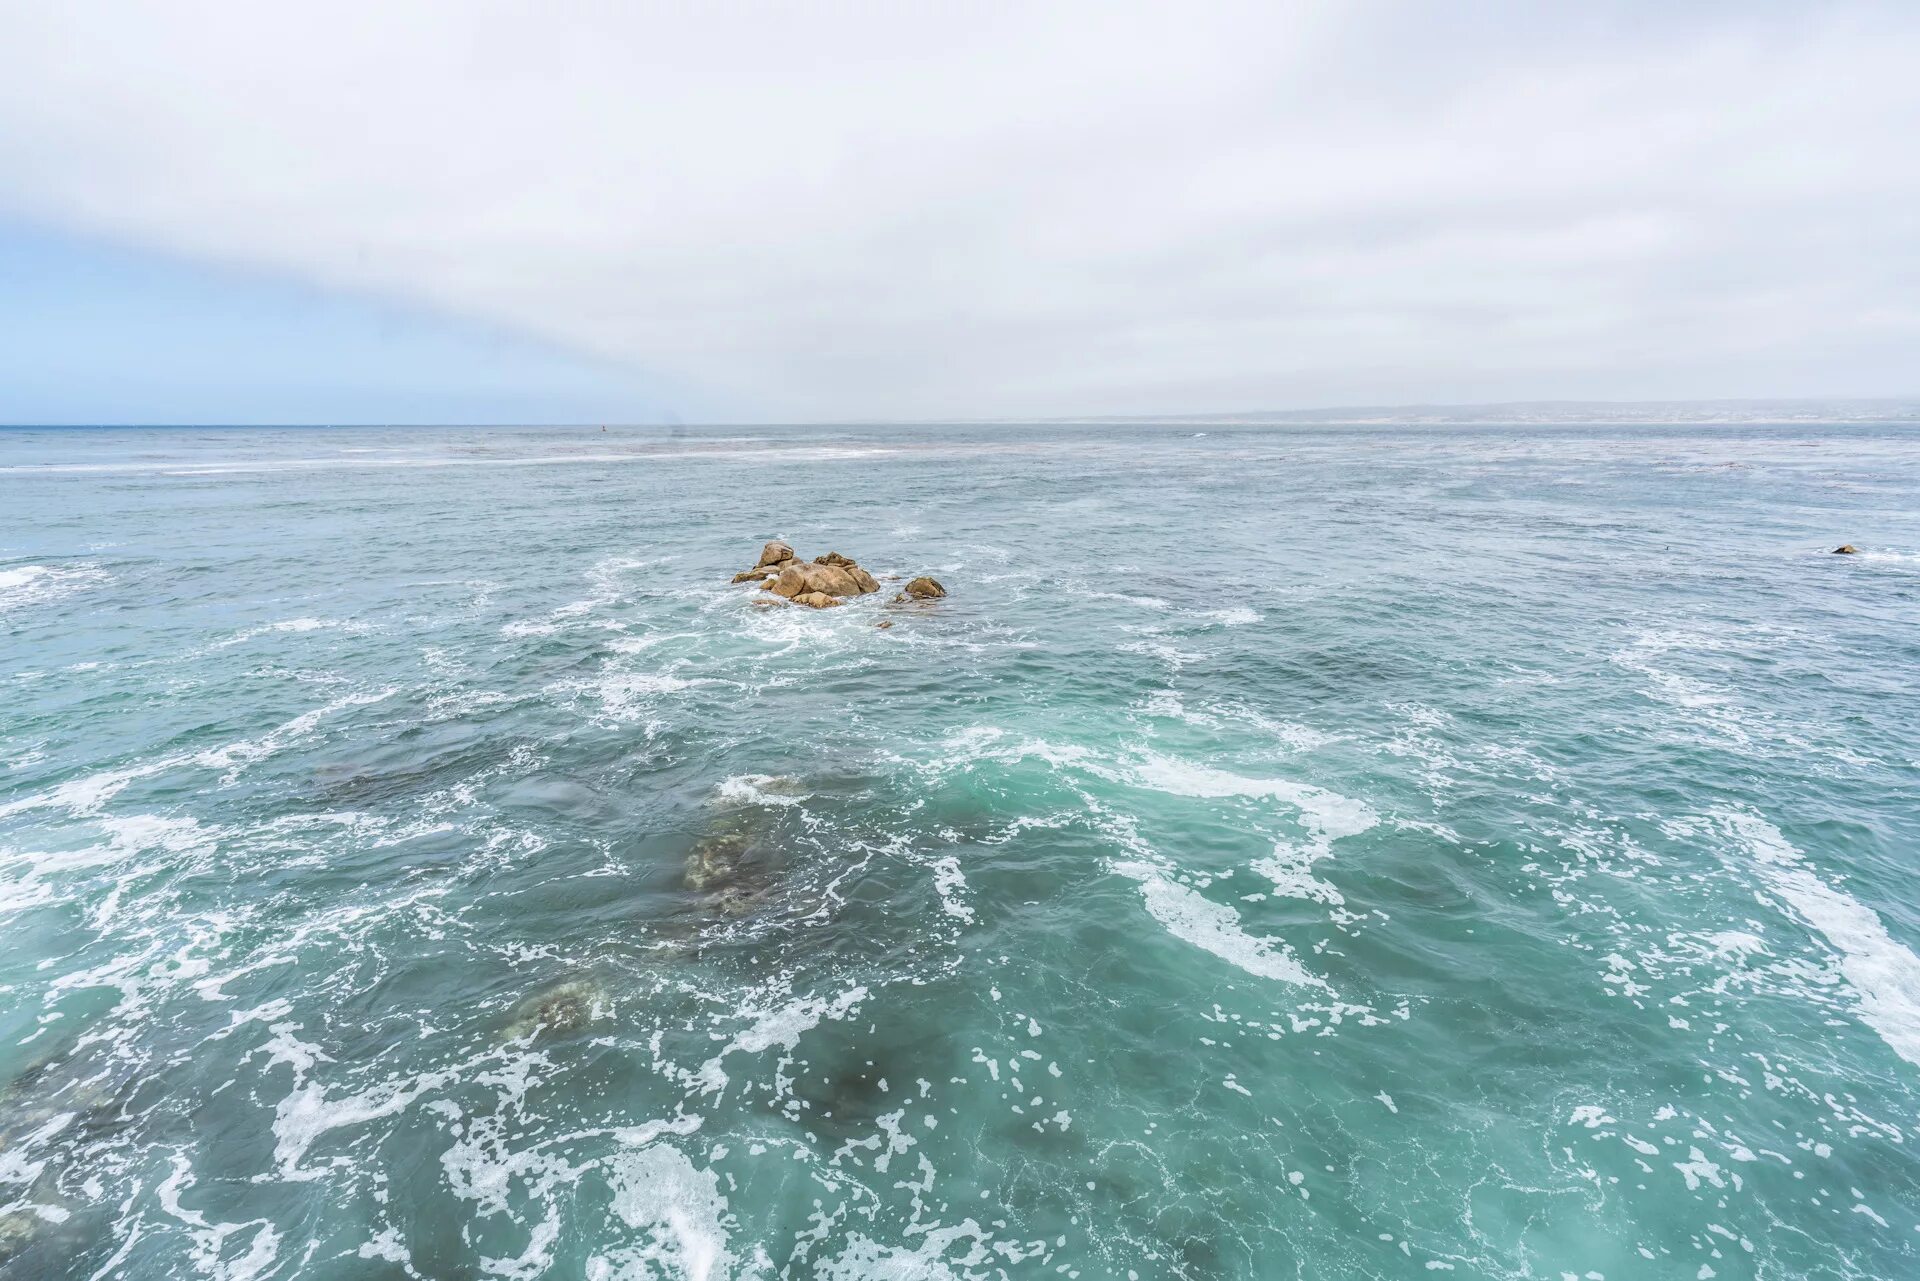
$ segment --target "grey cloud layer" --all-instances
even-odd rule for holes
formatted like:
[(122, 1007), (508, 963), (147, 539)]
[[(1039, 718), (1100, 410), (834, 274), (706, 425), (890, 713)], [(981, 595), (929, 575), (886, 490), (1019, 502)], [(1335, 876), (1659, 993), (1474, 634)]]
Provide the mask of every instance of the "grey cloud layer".
[(0, 202), (17, 212), (178, 252), (255, 265), (498, 322), (731, 395), (743, 413), (781, 417), (1045, 414), (1572, 396), (1907, 394), (1919, 332), (1920, 9), (1899, 6), (965, 5), (714, 6), (563, 4), (235, 5), (168, 3), (0, 9)]

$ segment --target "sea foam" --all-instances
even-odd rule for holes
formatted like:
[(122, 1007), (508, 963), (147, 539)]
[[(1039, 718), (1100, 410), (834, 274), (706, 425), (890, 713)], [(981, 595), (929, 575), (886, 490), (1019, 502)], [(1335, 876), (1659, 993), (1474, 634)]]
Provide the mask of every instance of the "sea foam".
[(1920, 958), (1892, 937), (1874, 911), (1822, 879), (1777, 828), (1752, 813), (1728, 809), (1715, 812), (1715, 820), (1742, 845), (1766, 885), (1839, 953), (1841, 971), (1857, 994), (1860, 1017), (1903, 1059), (1920, 1066)]

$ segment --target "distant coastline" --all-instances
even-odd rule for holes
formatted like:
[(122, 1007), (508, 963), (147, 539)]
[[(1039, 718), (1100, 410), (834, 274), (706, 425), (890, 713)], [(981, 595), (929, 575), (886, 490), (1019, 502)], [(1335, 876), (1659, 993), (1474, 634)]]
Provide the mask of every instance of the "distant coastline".
[(1840, 424), (1920, 424), (1920, 398), (1806, 399), (1740, 399), (1641, 401), (1546, 400), (1447, 405), (1350, 406), (1295, 410), (1149, 415), (1070, 416), (1047, 419), (1053, 423), (1204, 425), (1342, 425), (1425, 426)]

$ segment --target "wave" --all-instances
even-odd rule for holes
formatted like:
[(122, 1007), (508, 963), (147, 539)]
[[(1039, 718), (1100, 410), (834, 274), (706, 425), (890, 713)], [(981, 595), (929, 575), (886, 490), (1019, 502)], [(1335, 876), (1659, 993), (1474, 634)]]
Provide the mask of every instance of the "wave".
[(0, 613), (50, 601), (79, 591), (104, 581), (108, 576), (99, 567), (85, 563), (71, 566), (54, 566), (35, 564), (0, 569)]
[(1270, 798), (1294, 808), (1308, 839), (1303, 843), (1277, 842), (1272, 855), (1253, 864), (1253, 869), (1269, 879), (1279, 894), (1330, 902), (1340, 902), (1339, 892), (1310, 875), (1311, 864), (1330, 855), (1334, 841), (1364, 833), (1378, 824), (1378, 815), (1365, 803), (1322, 788), (1281, 779), (1254, 779), (1156, 754), (1149, 754), (1135, 768), (1135, 781), (1141, 786), (1175, 795), (1203, 798)]
[(1755, 814), (1725, 808), (1714, 813), (1715, 820), (1745, 848), (1764, 884), (1840, 953), (1840, 969), (1856, 993), (1860, 1018), (1904, 1060), (1920, 1066), (1920, 958), (1890, 935), (1876, 912), (1820, 878), (1778, 829)]
[(1323, 990), (1331, 990), (1325, 981), (1311, 974), (1284, 943), (1252, 936), (1243, 929), (1234, 910), (1172, 880), (1152, 865), (1134, 862), (1114, 862), (1111, 871), (1139, 882), (1146, 909), (1170, 934), (1255, 976)]

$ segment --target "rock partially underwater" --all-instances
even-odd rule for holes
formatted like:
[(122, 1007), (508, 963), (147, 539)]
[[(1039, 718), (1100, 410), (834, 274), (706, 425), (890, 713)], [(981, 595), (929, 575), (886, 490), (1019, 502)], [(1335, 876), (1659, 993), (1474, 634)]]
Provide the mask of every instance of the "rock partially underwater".
[(586, 977), (576, 977), (563, 980), (534, 992), (514, 1006), (502, 1031), (503, 1040), (518, 1041), (533, 1037), (564, 1036), (584, 1029), (605, 1016), (608, 1006), (603, 989), (596, 980)]
[(12, 1183), (8, 1204), (0, 1209), (0, 1279), (65, 1275), (60, 1269), (80, 1245), (85, 1215), (85, 1204), (73, 1202), (59, 1184), (60, 1162), (48, 1159), (50, 1144), (87, 1147), (125, 1130), (134, 1123), (133, 1101), (143, 1079), (128, 1062), (100, 1063), (64, 1055), (52, 1055), (30, 1064), (0, 1088), (0, 1182)]
[(706, 831), (697, 838), (686, 859), (683, 881), (686, 888), (702, 896), (703, 903), (727, 916), (740, 916), (764, 902), (773, 891), (786, 864), (777, 831), (782, 812), (793, 804), (799, 785), (788, 777), (755, 777), (747, 787), (723, 786), (713, 802), (717, 810)]
[[(851, 557), (832, 550), (809, 561), (800, 560), (790, 545), (777, 540), (765, 544), (754, 567), (733, 576), (733, 583), (759, 582), (766, 591), (783, 600), (817, 609), (831, 608), (846, 603), (846, 598), (879, 592), (879, 581)], [(907, 592), (915, 599), (928, 599), (946, 595), (945, 590), (931, 578), (919, 577), (908, 584)]]
[(896, 597), (896, 601), (943, 599), (947, 594), (946, 589), (936, 580), (928, 576), (921, 576), (913, 579), (908, 583), (900, 595)]

